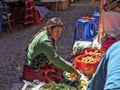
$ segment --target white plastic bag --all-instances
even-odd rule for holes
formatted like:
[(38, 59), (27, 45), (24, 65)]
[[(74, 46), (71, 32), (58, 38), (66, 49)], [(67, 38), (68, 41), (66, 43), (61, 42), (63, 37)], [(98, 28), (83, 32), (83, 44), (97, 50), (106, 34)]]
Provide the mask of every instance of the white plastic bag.
[(98, 36), (97, 36), (92, 40), (94, 41), (75, 41), (75, 42), (73, 46), (73, 50), (72, 54), (75, 55), (82, 54), (84, 49), (87, 48), (94, 48), (101, 49), (101, 45), (98, 41)]
[(43, 82), (37, 81), (39, 80), (34, 80), (32, 83), (28, 81), (24, 80), (24, 84), (25, 83), (22, 89), (23, 90), (39, 90), (41, 86), (42, 88), (42, 86), (46, 84)]

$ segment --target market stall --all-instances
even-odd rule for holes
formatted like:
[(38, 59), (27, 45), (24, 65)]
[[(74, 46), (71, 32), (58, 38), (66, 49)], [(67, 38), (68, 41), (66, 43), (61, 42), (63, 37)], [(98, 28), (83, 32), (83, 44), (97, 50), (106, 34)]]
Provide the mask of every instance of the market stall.
[[(99, 63), (100, 62), (102, 57), (106, 51), (111, 45), (117, 41), (118, 41), (119, 31), (120, 26), (120, 22), (118, 18), (120, 17), (120, 13), (116, 12), (101, 12), (100, 21), (99, 27), (101, 31), (98, 32), (98, 36), (97, 36), (93, 38), (93, 41), (75, 41), (74, 45), (73, 46), (73, 51), (71, 55), (72, 57), (73, 58), (69, 60), (72, 65), (73, 63), (73, 65), (76, 69), (80, 71), (80, 73), (81, 77), (79, 78), (73, 73), (63, 72), (63, 82), (55, 83), (56, 82), (43, 83), (42, 81), (42, 86), (43, 87), (39, 86), (40, 90), (55, 90), (60, 89), (65, 90), (63, 89), (76, 90), (85, 90), (87, 87), (89, 80), (91, 79), (95, 72)], [(27, 86), (31, 85), (34, 85), (34, 82), (27, 85), (23, 88), (30, 88)], [(98, 41), (98, 37), (100, 35), (101, 42)], [(107, 38), (106, 35), (109, 35)], [(110, 22), (107, 21), (111, 20), (110, 21)], [(102, 32), (103, 36), (101, 34)], [(38, 85), (40, 83), (39, 81)], [(105, 39), (104, 41), (102, 40)], [(47, 73), (46, 71), (46, 73), (45, 76)]]

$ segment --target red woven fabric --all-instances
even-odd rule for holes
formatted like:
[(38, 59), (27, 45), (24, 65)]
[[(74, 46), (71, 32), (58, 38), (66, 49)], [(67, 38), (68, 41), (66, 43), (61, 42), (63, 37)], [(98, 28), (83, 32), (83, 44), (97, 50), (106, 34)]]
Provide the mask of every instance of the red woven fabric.
[(30, 24), (34, 24), (33, 16), (33, 12), (34, 6), (33, 0), (25, 0), (25, 22), (24, 23), (25, 25)]
[(31, 82), (35, 80), (37, 80), (45, 82), (53, 81), (58, 82), (59, 81), (63, 81), (63, 74), (62, 76), (63, 72), (63, 71), (53, 65), (47, 65), (39, 70), (38, 72), (35, 71), (30, 67), (26, 65), (24, 66), (23, 75), (25, 79), (26, 80), (31, 81)]
[(111, 45), (117, 41), (118, 41), (118, 40), (110, 38), (108, 39), (102, 43), (102, 51), (103, 49), (106, 53), (106, 51)]

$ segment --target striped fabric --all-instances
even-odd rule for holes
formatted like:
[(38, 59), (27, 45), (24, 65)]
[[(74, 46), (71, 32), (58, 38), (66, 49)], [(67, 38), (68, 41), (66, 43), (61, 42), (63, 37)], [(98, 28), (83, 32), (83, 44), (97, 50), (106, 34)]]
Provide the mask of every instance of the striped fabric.
[(25, 0), (25, 22), (24, 23), (25, 25), (32, 24), (34, 23), (33, 16), (33, 12), (34, 4), (33, 0)]

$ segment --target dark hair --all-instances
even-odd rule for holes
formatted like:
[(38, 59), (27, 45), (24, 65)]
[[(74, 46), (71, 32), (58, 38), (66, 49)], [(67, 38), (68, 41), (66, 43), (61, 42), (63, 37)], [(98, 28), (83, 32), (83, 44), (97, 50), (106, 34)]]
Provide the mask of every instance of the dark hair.
[(56, 27), (64, 27), (64, 26), (61, 20), (60, 19), (60, 18), (55, 17), (50, 19), (49, 19), (46, 24), (46, 26), (50, 26), (51, 28), (52, 29)]
[[(47, 28), (49, 25), (51, 29), (51, 33), (52, 31), (55, 27), (63, 27), (64, 29), (64, 26), (62, 22), (58, 16), (58, 18), (56, 17), (49, 19), (46, 24)], [(53, 45), (53, 46), (56, 51), (56, 43), (54, 39), (52, 38), (51, 38)]]

